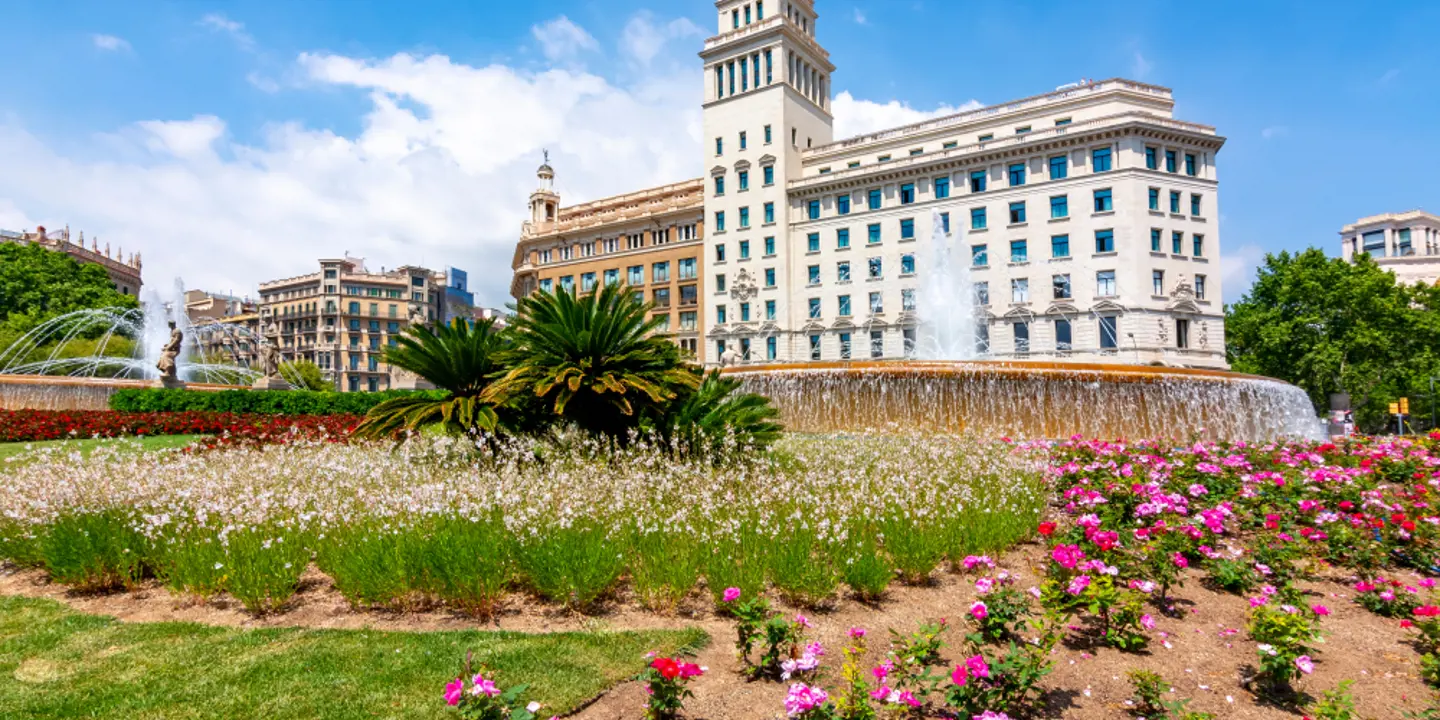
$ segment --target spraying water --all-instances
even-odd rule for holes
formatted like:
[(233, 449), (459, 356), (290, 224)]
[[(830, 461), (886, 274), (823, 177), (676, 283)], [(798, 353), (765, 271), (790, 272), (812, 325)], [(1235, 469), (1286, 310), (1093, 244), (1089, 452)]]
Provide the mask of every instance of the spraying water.
[(921, 271), (918, 311), (920, 323), (915, 356), (925, 360), (968, 360), (977, 357), (977, 346), (974, 291), (969, 270), (969, 259), (955, 249), (961, 247), (960, 232), (956, 230), (953, 244), (940, 212), (933, 215), (929, 264)]

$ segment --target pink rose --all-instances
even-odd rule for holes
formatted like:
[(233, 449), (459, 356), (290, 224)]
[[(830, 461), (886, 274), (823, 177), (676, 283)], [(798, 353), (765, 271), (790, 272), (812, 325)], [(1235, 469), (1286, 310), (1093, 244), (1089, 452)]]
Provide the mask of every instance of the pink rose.
[(723, 601), (728, 603), (736, 601), (741, 595), (741, 590), (736, 587), (726, 588), (723, 594)]

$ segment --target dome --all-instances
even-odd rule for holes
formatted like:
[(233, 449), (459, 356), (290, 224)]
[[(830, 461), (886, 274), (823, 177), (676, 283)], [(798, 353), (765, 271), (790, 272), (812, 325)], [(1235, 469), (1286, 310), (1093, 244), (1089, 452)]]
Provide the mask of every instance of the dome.
[(554, 178), (554, 169), (547, 163), (540, 165), (537, 171), (537, 176), (544, 178)]

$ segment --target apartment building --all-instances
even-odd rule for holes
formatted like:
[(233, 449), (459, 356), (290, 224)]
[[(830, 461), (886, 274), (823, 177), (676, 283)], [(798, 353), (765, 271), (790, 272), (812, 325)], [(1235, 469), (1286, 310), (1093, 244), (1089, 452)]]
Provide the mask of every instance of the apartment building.
[(45, 226), (38, 226), (34, 232), (0, 230), (0, 242), (33, 243), (54, 251), (66, 253), (79, 262), (98, 265), (106, 271), (115, 290), (127, 295), (138, 296), (142, 286), (142, 261), (140, 253), (131, 253), (127, 258), (122, 247), (117, 247), (113, 253), (108, 242), (102, 249), (98, 237), (92, 236), (90, 248), (86, 248), (83, 230), (73, 239), (69, 227), (47, 232)]
[(602, 284), (624, 283), (644, 302), (653, 303), (652, 315), (661, 321), (657, 332), (670, 339), (697, 361), (705, 361), (700, 332), (703, 234), (702, 201), (703, 183), (696, 179), (563, 208), (553, 186), (554, 170), (546, 161), (537, 172), (539, 187), (530, 197), (530, 219), (524, 223), (514, 256), (511, 295), (519, 299), (538, 290), (563, 289), (583, 294)]
[(258, 361), (258, 349), (255, 339), (259, 331), (259, 305), (253, 301), (230, 295), (197, 290), (187, 290), (184, 297), (186, 315), (197, 351), (205, 361), (251, 367)]
[(1380, 267), (1393, 271), (1400, 282), (1410, 284), (1417, 283), (1440, 284), (1440, 216), (1419, 210), (1395, 213), (1387, 213), (1366, 217), (1344, 226), (1340, 232), (1342, 256), (1347, 262), (1353, 262), (1355, 254), (1368, 253)]
[(413, 323), (433, 323), (443, 316), (443, 297), (446, 286), (445, 275), (412, 265), (378, 272), (367, 271), (362, 258), (320, 259), (318, 271), (303, 275), (260, 284), (259, 331), (270, 342), (275, 343), (285, 361), (306, 360), (313, 362), (344, 391), (376, 391), (390, 388), (396, 380), (391, 368), (382, 361), (384, 348), (394, 345), (400, 333)]

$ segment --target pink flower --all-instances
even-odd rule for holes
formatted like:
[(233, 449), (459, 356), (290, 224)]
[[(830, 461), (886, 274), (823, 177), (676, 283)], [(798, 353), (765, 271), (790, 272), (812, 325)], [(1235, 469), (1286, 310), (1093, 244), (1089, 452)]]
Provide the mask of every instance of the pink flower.
[(1172, 560), (1175, 566), (1181, 568), (1187, 568), (1189, 564), (1188, 560), (1181, 552), (1177, 552), (1172, 556)]
[(823, 705), (828, 699), (828, 694), (818, 687), (811, 687), (801, 683), (795, 683), (790, 686), (784, 704), (787, 716), (794, 717), (805, 713)]
[(977, 592), (981, 594), (987, 594), (993, 590), (994, 586), (994, 581), (987, 577), (983, 577), (976, 580), (975, 585)]
[(1080, 549), (1078, 545), (1068, 545), (1062, 544), (1056, 546), (1052, 551), (1052, 559), (1058, 564), (1068, 569), (1072, 569), (1085, 557), (1085, 553)]
[(988, 607), (983, 601), (977, 601), (971, 606), (970, 611), (971, 615), (977, 620), (985, 620), (988, 616)]
[(1090, 578), (1086, 575), (1081, 575), (1072, 579), (1069, 583), (1067, 588), (1067, 592), (1072, 595), (1078, 595), (1084, 592), (1090, 583)]
[(1154, 618), (1149, 614), (1147, 613), (1142, 615), (1139, 622), (1144, 629), (1151, 630), (1155, 627), (1155, 623)]
[(741, 595), (741, 590), (737, 587), (728, 587), (723, 594), (723, 601), (728, 603), (733, 602), (739, 599)]
[(968, 678), (968, 674), (965, 665), (956, 665), (951, 676), (952, 683), (958, 686), (963, 686), (967, 684)]
[(1305, 674), (1312, 674), (1314, 667), (1312, 659), (1307, 655), (1303, 655), (1296, 658), (1295, 663), (1298, 669)]
[(492, 680), (487, 679), (477, 673), (472, 680), (474, 685), (471, 689), (471, 694), (477, 696), (483, 694), (489, 697), (494, 697), (500, 694), (501, 691)]
[(863, 639), (866, 635), (866, 631), (864, 628), (856, 627), (851, 627), (848, 632), (848, 636), (853, 639)]
[(452, 706), (457, 706), (462, 697), (464, 684), (463, 679), (457, 678), (446, 685), (444, 696), (447, 705)]
[(1327, 606), (1323, 605), (1315, 605), (1312, 609), (1314, 613), (1318, 616), (1326, 616), (1330, 615), (1330, 611)]
[(889, 673), (894, 669), (893, 661), (887, 659), (885, 662), (872, 669), (871, 674), (879, 681), (883, 681), (887, 678)]
[(978, 654), (965, 660), (965, 664), (970, 673), (978, 678), (988, 678), (990, 673), (988, 663), (983, 655)]
[(919, 707), (922, 705), (909, 690), (901, 692), (898, 699), (901, 702), (912, 707)]
[(1011, 720), (1010, 716), (1003, 712), (1002, 712), (988, 710), (980, 715), (973, 716), (971, 720)]
[(802, 614), (797, 614), (794, 620), (795, 624), (803, 628), (810, 628), (811, 625), (807, 617)]
[(886, 697), (888, 696), (891, 691), (888, 686), (882, 685), (868, 693), (872, 699), (878, 702), (883, 702)]

